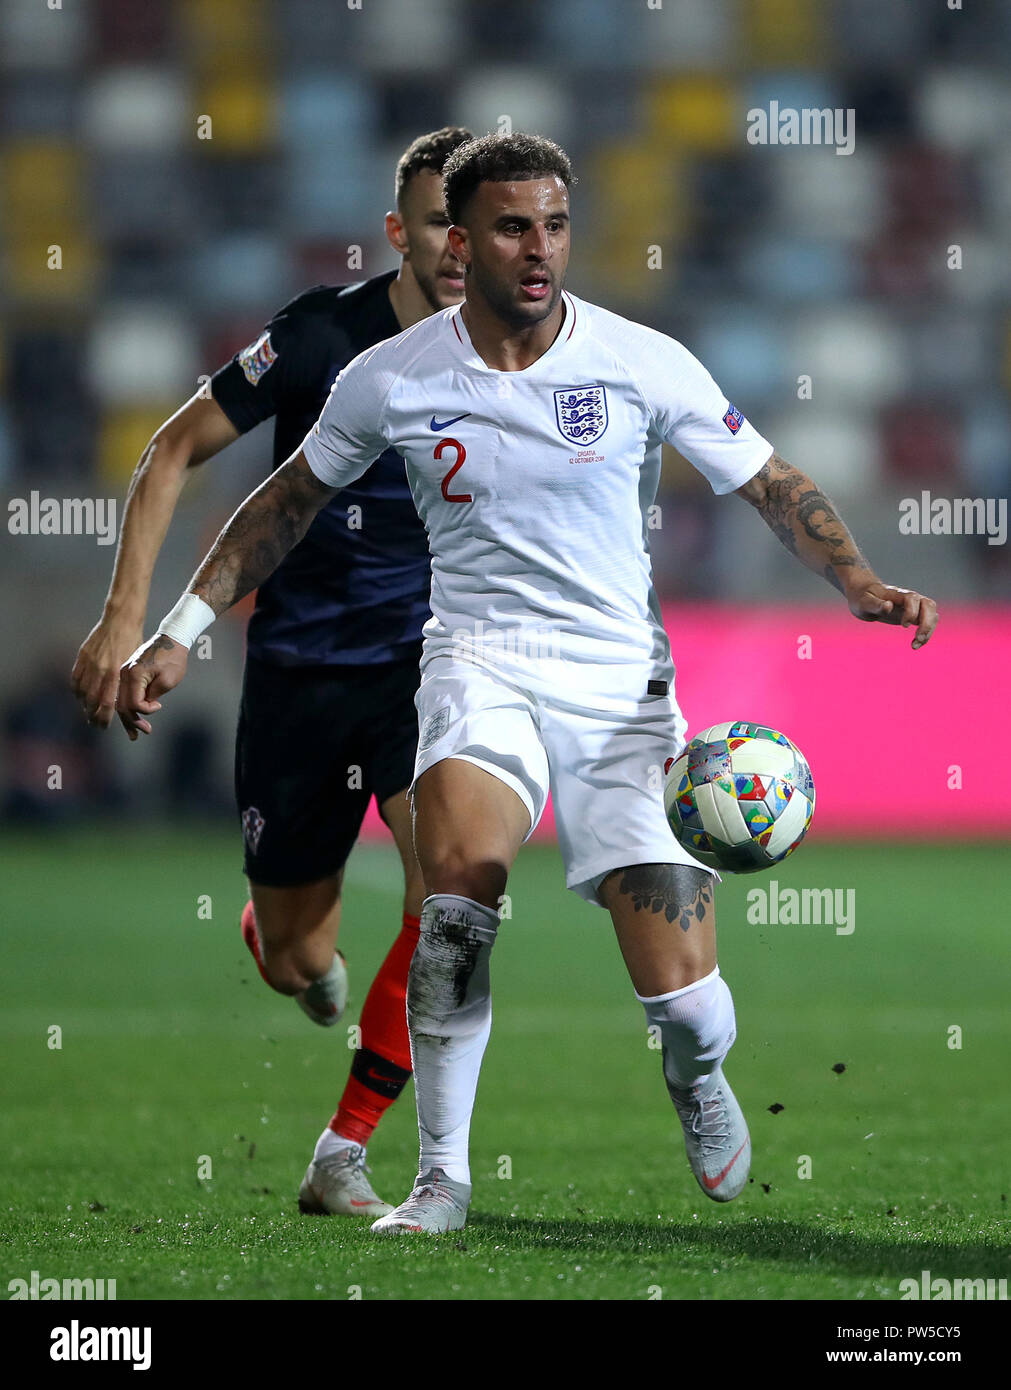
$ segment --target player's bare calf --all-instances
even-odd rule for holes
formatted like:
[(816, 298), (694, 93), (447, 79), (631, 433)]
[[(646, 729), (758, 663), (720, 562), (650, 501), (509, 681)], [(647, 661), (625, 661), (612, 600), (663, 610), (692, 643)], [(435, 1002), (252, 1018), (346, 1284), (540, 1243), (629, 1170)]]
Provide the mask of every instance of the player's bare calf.
[[(344, 958), (331, 947), (329, 968), (313, 979), (308, 970), (274, 951), (270, 957), (270, 971), (265, 964), (263, 943), (254, 904), (251, 900), (243, 911), (240, 924), (243, 940), (253, 956), (260, 974), (265, 983), (280, 993), (292, 995), (299, 1006), (313, 1022), (325, 1027), (332, 1027), (339, 1021), (345, 1010), (348, 998), (348, 981)], [(300, 889), (291, 889), (286, 892), (297, 894)]]
[(600, 899), (610, 910), (624, 960), (650, 1026), (659, 1028), (664, 1078), (682, 1126), (690, 1166), (702, 1190), (713, 1200), (727, 1201), (738, 1195), (746, 1183), (750, 1165), (750, 1140), (743, 1114), (720, 1068), (736, 1037), (732, 997), (716, 966), (715, 910), (713, 904), (713, 877), (707, 870), (680, 864), (640, 864), (616, 871), (601, 883)]

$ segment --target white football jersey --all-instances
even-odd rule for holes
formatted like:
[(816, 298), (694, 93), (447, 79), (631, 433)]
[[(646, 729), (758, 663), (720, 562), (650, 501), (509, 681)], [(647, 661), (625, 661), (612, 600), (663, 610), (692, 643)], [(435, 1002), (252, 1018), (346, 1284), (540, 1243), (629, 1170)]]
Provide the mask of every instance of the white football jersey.
[(318, 422), (302, 445), (310, 467), (323, 482), (338, 489), (358, 478), (388, 445), (403, 455), (416, 506), (428, 532), (432, 561), (432, 617), (425, 629), (425, 658), (448, 652), (510, 670), (564, 661), (571, 680), (576, 662), (596, 669), (631, 664), (663, 678), (669, 672), (670, 652), (652, 582), (647, 523), (659, 482), (661, 445), (666, 440), (702, 472), (718, 495), (739, 488), (769, 460), (773, 448), (732, 406), (703, 366), (676, 340), (564, 293), (565, 320), (552, 346), (530, 367), (513, 373), (490, 369), (476, 353), (457, 305), (363, 352), (339, 374)]

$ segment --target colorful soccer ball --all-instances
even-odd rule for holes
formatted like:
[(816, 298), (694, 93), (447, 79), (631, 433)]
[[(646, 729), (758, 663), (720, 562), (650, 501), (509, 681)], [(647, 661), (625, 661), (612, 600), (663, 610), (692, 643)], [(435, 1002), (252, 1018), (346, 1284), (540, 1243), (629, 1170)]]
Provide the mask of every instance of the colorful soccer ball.
[(784, 734), (762, 725), (742, 721), (711, 726), (692, 739), (682, 754), (665, 765), (666, 778), (664, 800), (669, 825), (678, 841), (705, 865), (720, 870), (748, 874), (781, 862), (797, 847), (809, 828), (815, 805), (814, 783), (809, 765), (795, 744)]

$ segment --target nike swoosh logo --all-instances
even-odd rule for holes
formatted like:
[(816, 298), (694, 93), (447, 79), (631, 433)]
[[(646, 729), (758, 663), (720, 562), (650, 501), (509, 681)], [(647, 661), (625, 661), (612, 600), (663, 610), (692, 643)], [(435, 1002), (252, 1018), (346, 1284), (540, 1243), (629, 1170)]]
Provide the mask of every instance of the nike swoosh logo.
[(749, 1136), (742, 1144), (737, 1152), (719, 1174), (714, 1178), (710, 1178), (703, 1174), (702, 1181), (707, 1190), (715, 1190), (722, 1182), (726, 1177), (736, 1161), (740, 1156), (749, 1141)]
[(430, 425), (430, 429), (435, 432), (439, 432), (448, 427), (469, 416), (471, 412), (467, 412), (441, 422), (437, 421), (434, 413), (431, 418)]

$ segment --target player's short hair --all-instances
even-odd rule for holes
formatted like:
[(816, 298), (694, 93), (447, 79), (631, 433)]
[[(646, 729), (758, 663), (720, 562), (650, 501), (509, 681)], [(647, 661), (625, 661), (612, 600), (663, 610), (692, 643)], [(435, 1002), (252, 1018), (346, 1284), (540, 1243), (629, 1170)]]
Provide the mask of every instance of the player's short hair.
[(404, 192), (409, 182), (424, 169), (441, 175), (447, 159), (455, 150), (465, 143), (473, 140), (473, 134), (464, 127), (448, 126), (420, 136), (411, 143), (401, 156), (396, 166), (395, 181), (395, 194), (397, 206), (401, 206)]
[(465, 206), (476, 189), (483, 182), (508, 182), (557, 177), (568, 189), (575, 181), (569, 157), (559, 145), (543, 137), (525, 133), (515, 133), (511, 135), (490, 134), (473, 140), (454, 151), (446, 161), (443, 171), (445, 199), (451, 223), (461, 223)]

